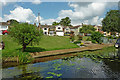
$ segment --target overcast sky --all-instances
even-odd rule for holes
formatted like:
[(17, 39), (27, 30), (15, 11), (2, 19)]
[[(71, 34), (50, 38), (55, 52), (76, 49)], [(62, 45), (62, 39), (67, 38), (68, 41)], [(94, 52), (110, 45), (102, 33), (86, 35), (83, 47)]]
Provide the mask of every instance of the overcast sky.
[(0, 3), (0, 8), (2, 8), (2, 14), (0, 13), (1, 14), (0, 21), (6, 21), (10, 19), (15, 19), (21, 22), (27, 22), (31, 23), (38, 22), (37, 17), (38, 17), (38, 13), (40, 13), (40, 20), (41, 24), (53, 24), (51, 23), (55, 21), (59, 22), (62, 18), (69, 17), (72, 21), (72, 25), (81, 25), (81, 23), (88, 24), (97, 25), (101, 25), (101, 22), (105, 16), (108, 11), (118, 9), (118, 2), (99, 2), (94, 0), (94, 2), (81, 2), (83, 1), (77, 2), (72, 1), (60, 2), (45, 2), (38, 0), (32, 0), (29, 2), (23, 2), (21, 1), (17, 2), (17, 0), (10, 0), (13, 2), (10, 2), (6, 0), (2, 0), (2, 3)]

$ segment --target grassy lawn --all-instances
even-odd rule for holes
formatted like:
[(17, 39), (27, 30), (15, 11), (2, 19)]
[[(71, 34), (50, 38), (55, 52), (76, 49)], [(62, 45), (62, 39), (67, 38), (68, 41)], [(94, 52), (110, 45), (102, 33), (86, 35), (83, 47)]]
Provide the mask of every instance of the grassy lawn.
[[(43, 36), (38, 44), (38, 45), (34, 43), (33, 43), (31, 47), (31, 44), (27, 46), (27, 47), (24, 53), (28, 54), (30, 52), (37, 52), (46, 51), (53, 50), (66, 49), (73, 48), (77, 48), (78, 46), (72, 43), (71, 44), (68, 37), (53, 36)], [(8, 35), (6, 36), (2, 36), (2, 40), (3, 40), (5, 44), (5, 48), (6, 49), (2, 50), (2, 56), (5, 57), (11, 56), (15, 56), (19, 55), (20, 52), (21, 54), (21, 50), (22, 46), (19, 44), (9, 36)]]

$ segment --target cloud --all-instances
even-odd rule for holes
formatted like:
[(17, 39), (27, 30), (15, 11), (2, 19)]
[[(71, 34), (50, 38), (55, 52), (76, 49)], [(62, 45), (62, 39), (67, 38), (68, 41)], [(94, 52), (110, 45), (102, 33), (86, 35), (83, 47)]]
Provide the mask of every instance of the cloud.
[(34, 13), (33, 13), (31, 9), (23, 9), (25, 8), (18, 6), (20, 7), (15, 8), (12, 12), (11, 10), (9, 15), (4, 15), (4, 16), (3, 20), (6, 21), (12, 19), (16, 19), (18, 21), (23, 22), (27, 22), (25, 21), (32, 23), (33, 23), (36, 17)]
[(41, 2), (41, 0), (33, 0), (32, 3), (35, 4), (40, 4)]
[(84, 3), (86, 2), (77, 2), (79, 3), (74, 3), (68, 4), (69, 6), (73, 8), (73, 10), (61, 10), (59, 13), (59, 17), (63, 18), (64, 17), (70, 17), (72, 21), (72, 24), (76, 25), (74, 24), (80, 24), (84, 22), (84, 23), (91, 24), (100, 24), (100, 20), (99, 22), (100, 18), (100, 16), (103, 15), (104, 11), (105, 11), (106, 3), (102, 3), (92, 2), (93, 3), (89, 2)]
[[(38, 23), (38, 16), (36, 17), (34, 13), (33, 13), (31, 9), (27, 8), (29, 9), (24, 9), (23, 7), (19, 6), (17, 6), (12, 12), (11, 10), (9, 15), (4, 15), (3, 20), (0, 16), (0, 20), (5, 21), (12, 19), (14, 19), (20, 22), (25, 22), (32, 23), (36, 22), (34, 23)], [(40, 23), (43, 24), (47, 24), (51, 25), (52, 23), (53, 22), (57, 20), (53, 19), (45, 19), (40, 16), (39, 15), (40, 21)]]

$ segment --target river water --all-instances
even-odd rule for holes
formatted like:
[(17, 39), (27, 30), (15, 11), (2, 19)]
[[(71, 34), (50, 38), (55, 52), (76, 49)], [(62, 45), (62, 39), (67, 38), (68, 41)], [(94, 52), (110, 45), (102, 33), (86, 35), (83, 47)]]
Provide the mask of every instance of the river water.
[(114, 54), (116, 53), (118, 55), (114, 55), (118, 57), (117, 59), (115, 58), (114, 60), (104, 59), (100, 60), (102, 59), (94, 60), (89, 57), (86, 57), (74, 56), (70, 58), (64, 57), (66, 58), (59, 59), (48, 61), (43, 62), (39, 62), (32, 64), (28, 64), (14, 67), (4, 68), (2, 70), (2, 77), (6, 79), (12, 79), (16, 78), (17, 80), (17, 78), (22, 79), (23, 76), (34, 76), (34, 75), (38, 77), (38, 76), (44, 78), (107, 78), (111, 79), (112, 78), (120, 80), (120, 59), (119, 61), (120, 53), (120, 49), (116, 49), (115, 53)]

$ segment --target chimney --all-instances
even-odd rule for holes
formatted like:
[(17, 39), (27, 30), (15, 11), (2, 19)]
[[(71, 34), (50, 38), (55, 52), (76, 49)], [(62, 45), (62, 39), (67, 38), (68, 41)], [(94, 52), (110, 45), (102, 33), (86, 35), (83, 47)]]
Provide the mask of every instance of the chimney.
[(82, 22), (82, 27), (84, 25)]

